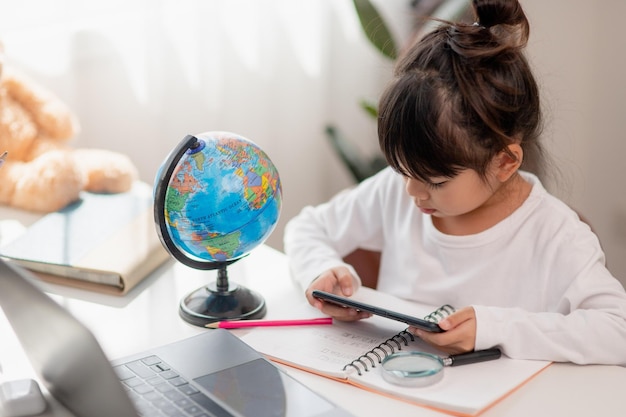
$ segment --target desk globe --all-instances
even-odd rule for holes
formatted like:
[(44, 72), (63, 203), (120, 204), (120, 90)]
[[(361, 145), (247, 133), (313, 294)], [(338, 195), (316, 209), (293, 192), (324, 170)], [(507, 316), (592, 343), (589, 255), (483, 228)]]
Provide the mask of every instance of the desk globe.
[(154, 197), (154, 215), (159, 237), (163, 245), (176, 260), (192, 268), (203, 270), (217, 270), (217, 280), (190, 293), (181, 300), (179, 311), (181, 317), (189, 323), (200, 326), (220, 320), (258, 319), (266, 314), (265, 300), (256, 292), (228, 280), (227, 266), (239, 260), (267, 239), (277, 225), (282, 203), (282, 190), (278, 171), (264, 151), (251, 141), (239, 135), (228, 132), (206, 132), (195, 136), (187, 135), (170, 153), (159, 169), (155, 182)]

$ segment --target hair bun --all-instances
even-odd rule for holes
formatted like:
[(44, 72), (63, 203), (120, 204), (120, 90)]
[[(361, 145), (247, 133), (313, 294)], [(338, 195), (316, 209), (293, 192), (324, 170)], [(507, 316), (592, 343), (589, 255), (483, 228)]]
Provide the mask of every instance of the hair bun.
[(494, 26), (503, 24), (510, 25), (528, 24), (526, 17), (521, 6), (517, 0), (473, 0), (473, 5), (477, 20), (480, 25), (488, 28)]
[(486, 28), (490, 28), (501, 25), (506, 25), (520, 29), (520, 40), (524, 43), (527, 41), (529, 33), (529, 24), (526, 16), (518, 0), (473, 0), (473, 6), (477, 21), (479, 25)]

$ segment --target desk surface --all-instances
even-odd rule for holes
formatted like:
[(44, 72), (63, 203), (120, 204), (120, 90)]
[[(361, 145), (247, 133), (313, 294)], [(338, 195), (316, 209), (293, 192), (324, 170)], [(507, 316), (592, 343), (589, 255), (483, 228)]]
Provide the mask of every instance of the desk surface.
[[(141, 283), (124, 297), (109, 296), (42, 283), (43, 289), (92, 330), (110, 360), (191, 336), (206, 330), (188, 324), (178, 317), (178, 302), (188, 293), (216, 279), (216, 271), (198, 271), (170, 261)], [(545, 416), (624, 416), (626, 412), (626, 368), (614, 366), (578, 366), (570, 364), (554, 364), (481, 415), (485, 417), (504, 416), (510, 417)], [(263, 245), (247, 257), (229, 267), (229, 279), (263, 294), (268, 306), (267, 318), (287, 318), (290, 308), (302, 302), (302, 291), (290, 280), (284, 254)], [(394, 415), (429, 416), (444, 416), (448, 415), (368, 392), (354, 387), (288, 367), (282, 367), (291, 375), (333, 401), (361, 417), (380, 417), (380, 410), (387, 410)], [(0, 311), (0, 359), (7, 379), (33, 377), (32, 372), (4, 315)], [(240, 335), (246, 330), (240, 329), (233, 332)]]

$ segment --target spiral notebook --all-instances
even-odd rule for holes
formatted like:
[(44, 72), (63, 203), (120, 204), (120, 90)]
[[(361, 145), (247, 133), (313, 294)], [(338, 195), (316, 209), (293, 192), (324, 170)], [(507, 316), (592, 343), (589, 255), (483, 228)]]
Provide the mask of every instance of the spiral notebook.
[[(397, 399), (458, 416), (476, 416), (522, 385), (548, 366), (551, 362), (539, 361), (514, 360), (504, 356), (498, 360), (454, 367), (445, 367), (442, 381), (431, 386), (418, 388), (394, 385), (382, 379), (380, 362), (384, 357), (396, 351), (425, 351), (443, 356), (447, 355), (430, 347), (407, 332), (405, 324), (381, 317), (374, 316), (368, 319), (350, 323), (336, 321), (330, 326), (265, 327), (253, 329), (241, 337), (245, 342), (274, 361)], [(423, 306), (363, 287), (354, 297), (360, 301), (406, 314), (438, 320), (452, 311), (446, 306), (435, 308)], [(307, 304), (293, 314), (296, 316), (312, 317), (319, 312)]]

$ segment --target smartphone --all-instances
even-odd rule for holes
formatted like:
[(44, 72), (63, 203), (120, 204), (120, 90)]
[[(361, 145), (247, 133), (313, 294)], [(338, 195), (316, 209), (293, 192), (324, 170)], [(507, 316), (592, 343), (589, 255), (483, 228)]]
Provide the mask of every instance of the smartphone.
[(394, 320), (399, 321), (423, 330), (437, 333), (444, 332), (444, 330), (440, 328), (438, 324), (427, 320), (399, 313), (383, 308), (356, 301), (352, 299), (340, 296), (331, 293), (315, 290), (311, 293), (315, 298), (344, 307), (348, 307), (367, 312)]

